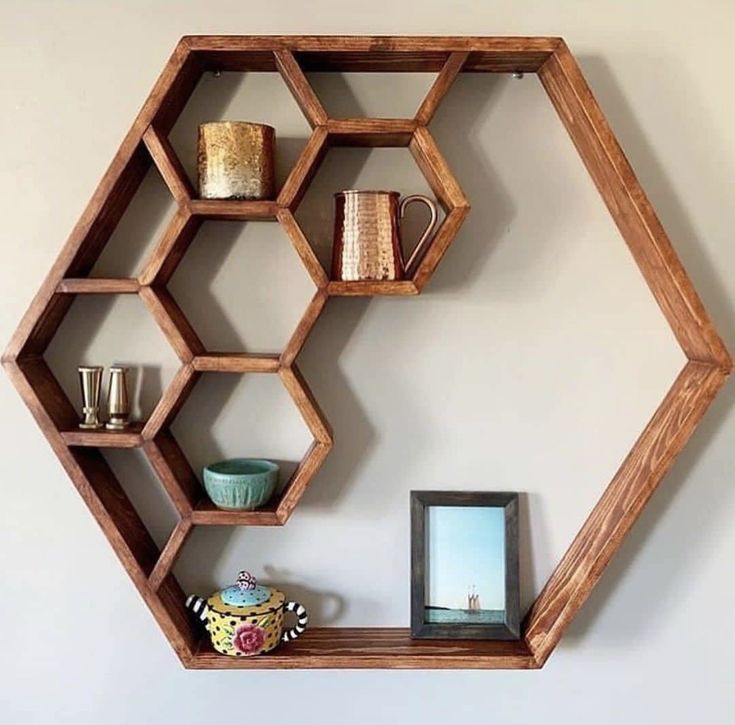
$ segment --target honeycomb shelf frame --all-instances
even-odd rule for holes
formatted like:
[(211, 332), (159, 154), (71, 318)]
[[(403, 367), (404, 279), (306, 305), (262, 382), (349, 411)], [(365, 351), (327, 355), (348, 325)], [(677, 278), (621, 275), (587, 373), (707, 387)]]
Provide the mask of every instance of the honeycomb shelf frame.
[[(533, 669), (542, 667), (732, 370), (732, 360), (564, 40), (554, 37), (187, 36), (181, 39), (1, 359), (7, 372), (179, 658), (187, 668), (483, 668)], [(332, 446), (332, 431), (294, 362), (329, 297), (351, 295), (413, 295), (421, 293), (467, 216), (471, 206), (433, 139), (428, 124), (459, 72), (532, 73), (538, 76), (683, 352), (686, 363), (527, 614), (519, 642), (446, 642), (410, 639), (408, 628), (312, 628), (290, 645), (258, 658), (227, 658), (214, 653), (184, 608), (184, 595), (171, 570), (194, 525), (283, 525)], [(329, 279), (293, 214), (328, 148), (334, 146), (407, 146), (446, 214), (430, 248), (401, 282), (337, 282)], [(207, 351), (166, 286), (204, 220), (272, 221), (282, 225), (316, 287), (314, 296), (284, 350), (272, 355)], [(278, 374), (313, 435), (312, 444), (281, 497), (265, 510), (246, 513), (217, 511), (203, 496), (200, 485), (169, 427), (197, 379), (203, 373)], [(279, 72), (313, 130), (275, 201), (215, 201), (198, 199), (167, 137), (204, 71)], [(139, 294), (181, 361), (181, 367), (148, 420), (125, 433), (79, 432), (77, 413), (42, 357), (76, 295)], [(433, 72), (437, 76), (413, 118), (330, 118), (307, 78), (307, 72)], [(137, 278), (90, 277), (92, 268), (152, 163), (158, 168), (178, 208)], [(101, 454), (105, 447), (141, 448), (178, 511), (179, 521), (160, 551)]]

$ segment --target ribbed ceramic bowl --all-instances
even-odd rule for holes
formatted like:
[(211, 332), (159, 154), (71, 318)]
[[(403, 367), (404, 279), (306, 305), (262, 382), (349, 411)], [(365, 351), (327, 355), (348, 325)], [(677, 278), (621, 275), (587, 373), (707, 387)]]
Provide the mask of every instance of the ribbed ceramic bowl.
[(219, 508), (231, 510), (254, 510), (266, 504), (272, 496), (278, 482), (279, 466), (272, 461), (248, 458), (238, 458), (223, 461), (208, 465), (203, 470), (204, 487), (212, 502)]

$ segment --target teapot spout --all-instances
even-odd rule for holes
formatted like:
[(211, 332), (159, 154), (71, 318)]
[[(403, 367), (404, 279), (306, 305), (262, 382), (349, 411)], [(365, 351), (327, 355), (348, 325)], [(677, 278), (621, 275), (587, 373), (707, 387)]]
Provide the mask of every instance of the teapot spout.
[(193, 594), (187, 597), (185, 604), (186, 608), (191, 610), (201, 622), (206, 622), (208, 617), (208, 606), (205, 599)]

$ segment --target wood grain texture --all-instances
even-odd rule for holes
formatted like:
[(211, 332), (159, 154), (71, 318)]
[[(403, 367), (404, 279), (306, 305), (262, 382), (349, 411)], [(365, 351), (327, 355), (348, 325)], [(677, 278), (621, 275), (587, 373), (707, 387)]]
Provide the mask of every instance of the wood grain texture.
[(76, 428), (81, 419), (80, 413), (69, 400), (44, 359), (40, 355), (22, 358), (15, 362), (9, 361), (5, 362), (7, 372), (44, 432), (53, 432), (55, 439), (59, 430)]
[(61, 431), (61, 437), (68, 446), (76, 446), (102, 448), (136, 448), (142, 446), (143, 442), (142, 430), (143, 424), (139, 422), (132, 422), (126, 430), (112, 431), (104, 429), (96, 430), (84, 430), (77, 427)]
[(164, 430), (159, 433), (154, 440), (144, 442), (143, 450), (145, 454), (181, 518), (187, 518), (191, 516), (192, 510), (204, 494), (203, 490), (184, 453), (169, 430)]
[(281, 526), (282, 522), (276, 513), (277, 500), (271, 501), (263, 507), (254, 511), (234, 511), (219, 509), (205, 496), (199, 500), (192, 513), (192, 522), (197, 525), (232, 526)]
[(330, 146), (363, 147), (403, 147), (408, 146), (417, 127), (417, 122), (413, 119), (361, 118), (347, 118), (343, 119), (331, 119), (327, 122), (328, 142)]
[(293, 364), (303, 347), (308, 336), (322, 312), (328, 298), (327, 294), (325, 290), (318, 290), (310, 302), (300, 320), (294, 332), (289, 340), (280, 357), (280, 366), (285, 367), (289, 367)]
[(168, 224), (161, 238), (156, 245), (150, 256), (146, 261), (139, 277), (140, 284), (146, 286), (163, 286), (168, 283), (192, 242), (202, 223), (202, 218), (191, 214), (188, 208), (179, 208)]
[(286, 180), (278, 196), (278, 203), (279, 207), (295, 210), (302, 198), (314, 175), (323, 161), (327, 148), (328, 133), (325, 126), (320, 126), (313, 131)]
[(277, 206), (276, 201), (262, 200), (231, 200), (195, 199), (189, 203), (189, 212), (203, 219), (230, 221), (272, 221), (276, 220)]
[(303, 71), (379, 72), (437, 72), (442, 69), (448, 52), (472, 52), (464, 70), (488, 72), (536, 71), (557, 47), (560, 39), (551, 37), (393, 36), (185, 36), (181, 41), (207, 70), (275, 70), (275, 61), (271, 55), (274, 50), (288, 50), (295, 54)]
[(169, 575), (180, 553), (182, 548), (192, 529), (192, 523), (190, 519), (186, 518), (180, 520), (174, 528), (169, 537), (149, 577), (149, 585), (154, 591), (158, 590)]
[(137, 294), (141, 285), (137, 279), (127, 278), (65, 278), (59, 284), (56, 291), (61, 294)]
[(702, 416), (725, 381), (727, 375), (716, 367), (695, 362), (688, 362), (595, 507), (531, 609), (526, 621), (525, 638), (537, 661), (543, 663), (559, 640), (564, 630), (586, 599), (612, 557), (661, 480), (691, 435)]
[(312, 128), (325, 124), (327, 120), (327, 113), (290, 50), (283, 49), (274, 51), (274, 58), (276, 67), (290, 91)]
[(411, 281), (419, 294), (432, 276), (458, 232), (470, 210), (467, 206), (453, 208), (442, 222), (423, 255), (414, 264), (415, 270), (407, 270), (411, 276)]
[(189, 395), (198, 378), (193, 365), (184, 363), (179, 369), (171, 382), (167, 387), (145, 424), (142, 434), (144, 440), (153, 440), (161, 430), (167, 428), (179, 411)]
[(174, 199), (180, 205), (186, 205), (194, 195), (194, 190), (186, 173), (167, 137), (159, 133), (154, 126), (149, 126), (143, 134), (143, 140), (156, 166)]
[(294, 510), (299, 501), (310, 484), (330, 451), (332, 444), (318, 441), (313, 441), (282, 493), (276, 512), (278, 520), (282, 523), (286, 522)]
[(727, 370), (732, 370), (732, 361), (671, 244), (666, 233), (568, 48), (563, 43), (539, 71), (539, 77), (629, 248), (639, 268), (688, 359), (711, 363)]
[(264, 354), (244, 353), (240, 354), (226, 353), (209, 353), (195, 357), (192, 362), (193, 369), (200, 372), (245, 373), (276, 373), (280, 367), (280, 356), (276, 354)]
[(395, 296), (410, 296), (419, 294), (419, 290), (411, 280), (393, 281), (343, 281), (333, 280), (328, 283), (326, 289), (328, 296), (380, 296), (384, 295)]
[(415, 120), (422, 125), (428, 125), (442, 101), (470, 56), (468, 51), (454, 52), (449, 54), (442, 68), (416, 113)]
[(318, 442), (332, 445), (332, 433), (331, 428), (313, 395), (308, 385), (297, 367), (294, 365), (287, 368), (281, 368), (278, 373), (283, 384), (294, 402), (306, 424)]
[(164, 288), (142, 287), (140, 291), (140, 295), (149, 311), (180, 359), (185, 364), (190, 363), (195, 356), (204, 353), (204, 346), (183, 312), (168, 290)]
[(310, 628), (296, 640), (265, 655), (250, 658), (230, 657), (216, 654), (207, 640), (202, 640), (196, 653), (185, 666), (194, 669), (425, 669), (534, 669), (536, 665), (523, 641), (510, 642), (492, 641), (454, 641), (448, 642), (411, 639), (407, 628)]
[(327, 286), (328, 279), (325, 271), (315, 254), (311, 245), (296, 221), (290, 210), (281, 208), (278, 213), (278, 220), (287, 234), (290, 240), (316, 287), (320, 289)]
[(469, 207), (469, 202), (455, 178), (429, 130), (424, 127), (418, 127), (411, 140), (409, 148), (416, 162), (426, 179), (430, 187), (446, 213), (457, 207)]

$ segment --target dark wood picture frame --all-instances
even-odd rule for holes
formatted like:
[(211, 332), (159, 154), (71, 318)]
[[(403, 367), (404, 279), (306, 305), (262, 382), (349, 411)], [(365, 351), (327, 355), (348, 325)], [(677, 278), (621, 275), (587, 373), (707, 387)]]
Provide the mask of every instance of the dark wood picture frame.
[[(520, 636), (520, 587), (518, 541), (518, 494), (512, 492), (411, 491), (411, 636), (416, 638), (451, 639), (519, 640)], [(503, 508), (505, 525), (505, 615), (503, 623), (486, 623), (480, 624), (427, 622), (425, 617), (427, 552), (426, 547), (426, 509), (434, 506), (481, 507)]]

